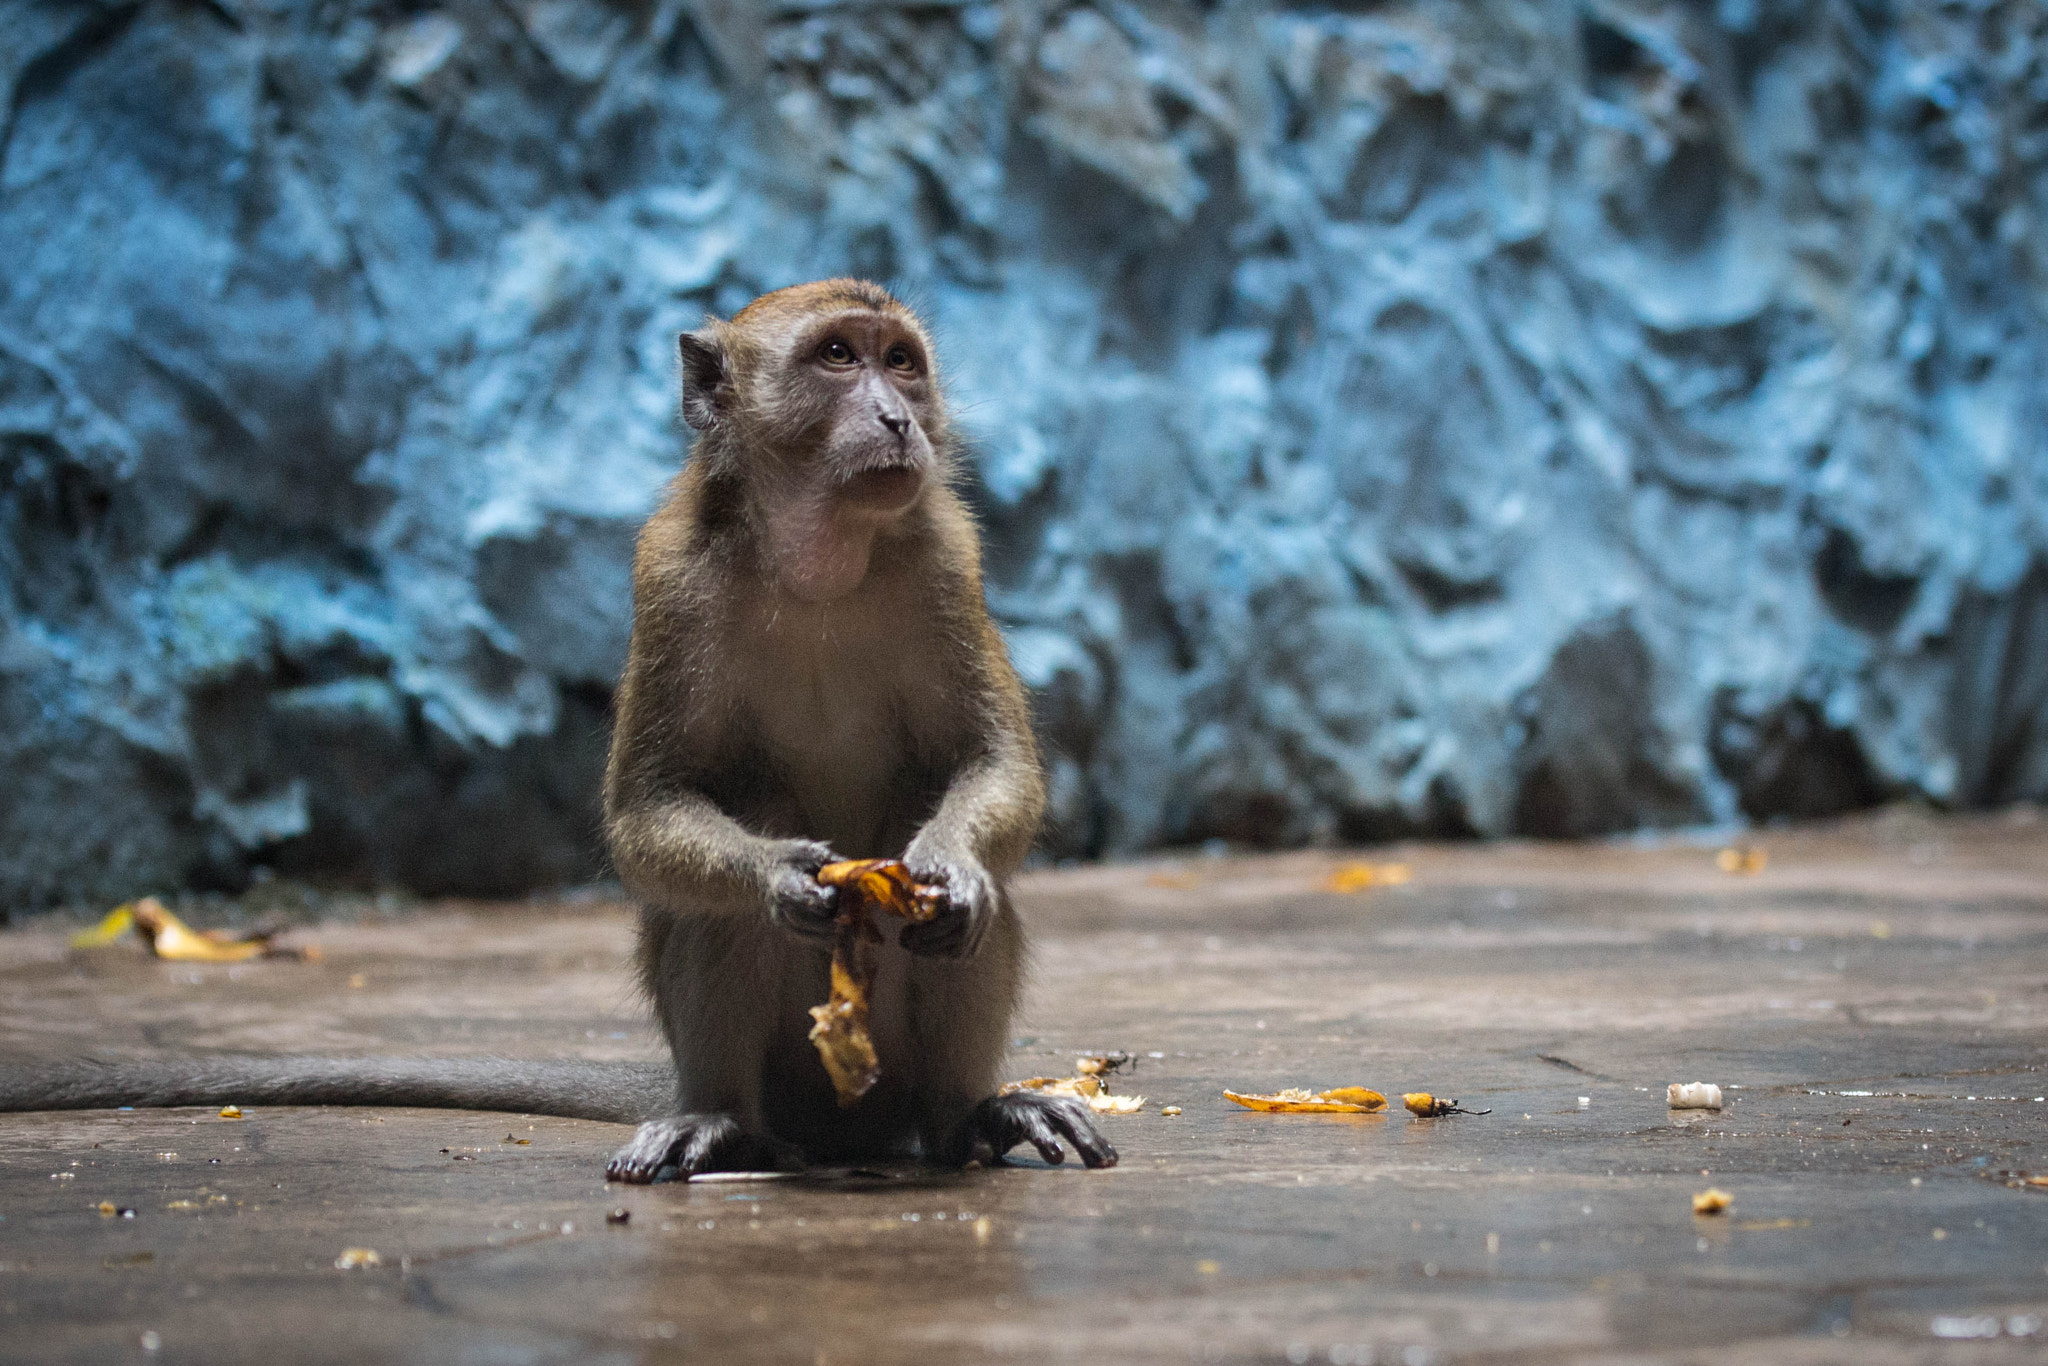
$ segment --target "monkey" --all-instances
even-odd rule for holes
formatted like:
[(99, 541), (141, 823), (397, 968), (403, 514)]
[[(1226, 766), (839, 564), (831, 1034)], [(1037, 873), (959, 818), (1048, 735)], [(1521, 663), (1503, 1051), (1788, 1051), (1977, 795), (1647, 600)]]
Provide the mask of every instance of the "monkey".
[[(1117, 1161), (1085, 1105), (1070, 1098), (992, 1093), (1022, 975), (1023, 931), (1005, 886), (1035, 841), (1046, 795), (1026, 697), (985, 604), (977, 529), (955, 486), (958, 453), (929, 334), (913, 312), (876, 284), (839, 278), (776, 291), (679, 339), (684, 420), (697, 436), (691, 458), (636, 547), (634, 620), (605, 783), (608, 846), (623, 884), (641, 905), (639, 968), (676, 1064), (676, 1113), (644, 1124), (606, 1168), (612, 1180), (829, 1156), (919, 1155), (950, 1164), (990, 1160), (1027, 1139), (1051, 1162), (1063, 1157), (1062, 1138), (1093, 1168)], [(916, 880), (942, 889), (941, 914), (885, 944), (869, 1013), (882, 1080), (854, 1105), (841, 1108), (806, 1034), (806, 1007), (825, 1000), (837, 895), (813, 876), (827, 861), (879, 855), (901, 857)]]
[[(681, 413), (695, 446), (636, 545), (632, 628), (603, 788), (607, 844), (621, 881), (639, 905), (638, 968), (673, 1066), (397, 1058), (233, 1058), (134, 1063), (79, 1062), (0, 1069), (0, 1111), (225, 1103), (379, 1105), (505, 1110), (639, 1124), (605, 1169), (608, 1179), (634, 1184), (722, 1169), (799, 1168), (814, 1161), (908, 1158), (952, 1166), (993, 1163), (1022, 1142), (1057, 1164), (1069, 1143), (1087, 1167), (1114, 1166), (1118, 1156), (1079, 1099), (994, 1090), (1023, 973), (1024, 935), (1006, 886), (1034, 842), (1046, 797), (1026, 696), (984, 602), (978, 532), (957, 487), (959, 455), (928, 331), (910, 309), (872, 282), (838, 278), (779, 290), (679, 338)], [(883, 945), (869, 1013), (882, 1081), (854, 1105), (842, 1108), (806, 1035), (807, 1007), (825, 1001), (838, 894), (814, 876), (827, 861), (876, 853), (902, 857), (918, 881), (942, 889), (941, 913)]]

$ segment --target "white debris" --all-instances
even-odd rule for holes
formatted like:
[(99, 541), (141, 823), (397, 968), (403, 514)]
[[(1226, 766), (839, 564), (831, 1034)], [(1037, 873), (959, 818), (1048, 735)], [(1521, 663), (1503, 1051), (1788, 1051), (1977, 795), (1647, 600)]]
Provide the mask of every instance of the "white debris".
[(1717, 1084), (1698, 1082), (1685, 1084), (1675, 1083), (1670, 1084), (1667, 1091), (1667, 1102), (1670, 1109), (1695, 1109), (1718, 1110), (1723, 1108), (1722, 1090)]

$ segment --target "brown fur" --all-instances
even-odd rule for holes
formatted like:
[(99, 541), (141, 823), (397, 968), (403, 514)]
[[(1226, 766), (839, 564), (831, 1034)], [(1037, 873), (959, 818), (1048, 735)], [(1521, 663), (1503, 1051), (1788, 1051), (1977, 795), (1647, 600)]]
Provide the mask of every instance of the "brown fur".
[[(684, 415), (702, 434), (687, 466), (643, 532), (636, 553), (634, 627), (605, 787), (610, 850), (626, 886), (642, 904), (640, 969), (677, 1061), (678, 1117), (649, 1124), (613, 1162), (613, 1176), (646, 1181), (657, 1171), (786, 1159), (791, 1144), (807, 1153), (972, 1155), (971, 1113), (993, 1090), (1021, 977), (1022, 930), (1003, 888), (1034, 840), (1045, 796), (1026, 698), (984, 604), (976, 528), (951, 484), (955, 455), (929, 339), (911, 311), (865, 281), (831, 280), (776, 292), (685, 339)], [(884, 1081), (854, 1107), (841, 1111), (805, 1031), (829, 987), (813, 871), (828, 857), (903, 856), (920, 876), (953, 888), (954, 924), (885, 948), (870, 1016)], [(861, 357), (852, 367), (827, 364), (819, 350), (841, 336)], [(879, 511), (850, 493), (865, 479), (883, 481)], [(891, 505), (913, 468), (919, 482), (905, 506)], [(916, 352), (917, 373), (883, 363)]]

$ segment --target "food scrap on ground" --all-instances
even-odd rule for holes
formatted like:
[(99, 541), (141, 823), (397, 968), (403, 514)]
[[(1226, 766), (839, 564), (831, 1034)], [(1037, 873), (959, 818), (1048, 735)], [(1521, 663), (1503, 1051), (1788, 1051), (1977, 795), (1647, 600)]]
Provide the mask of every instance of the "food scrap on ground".
[(1403, 1097), (1404, 1107), (1419, 1118), (1431, 1118), (1454, 1114), (1483, 1115), (1492, 1113), (1492, 1109), (1480, 1110), (1464, 1109), (1455, 1098), (1438, 1098), (1429, 1093), (1406, 1093)]
[(1725, 873), (1733, 875), (1751, 875), (1761, 872), (1768, 864), (1768, 854), (1764, 849), (1747, 846), (1731, 846), (1719, 850), (1716, 855), (1716, 866)]
[(879, 1080), (880, 1066), (867, 1026), (870, 992), (876, 969), (875, 948), (882, 940), (868, 913), (871, 907), (920, 923), (934, 919), (944, 902), (942, 890), (916, 883), (903, 863), (893, 860), (854, 860), (829, 864), (817, 872), (818, 882), (841, 890), (830, 976), (831, 992), (827, 1003), (809, 1010), (815, 1022), (808, 1036), (818, 1050), (843, 1108), (857, 1102)]
[(220, 1118), (230, 1120), (238, 1120), (244, 1117), (243, 1112), (238, 1105), (230, 1104), (221, 1109), (218, 1113)]
[[(1082, 1099), (1097, 1113), (1114, 1114), (1135, 1113), (1142, 1109), (1146, 1098), (1140, 1095), (1111, 1095), (1099, 1075), (1084, 1073), (1066, 1078), (1037, 1077), (1006, 1083), (999, 1088), (999, 1095), (1029, 1090), (1043, 1094), (1072, 1096)], [(1102, 1061), (1083, 1059), (1076, 1062)]]
[(1225, 1097), (1236, 1104), (1255, 1111), (1293, 1113), (1369, 1113), (1383, 1111), (1388, 1104), (1384, 1095), (1361, 1087), (1343, 1087), (1319, 1092), (1310, 1092), (1302, 1088), (1287, 1088), (1272, 1094), (1255, 1094), (1224, 1091)]
[(1667, 1091), (1667, 1102), (1670, 1109), (1695, 1109), (1718, 1110), (1724, 1108), (1720, 1086), (1710, 1083), (1695, 1082), (1686, 1084), (1674, 1083), (1670, 1084)]
[(263, 957), (314, 957), (310, 950), (279, 949), (272, 942), (280, 927), (262, 927), (237, 934), (222, 930), (194, 931), (168, 910), (158, 898), (151, 896), (117, 907), (93, 927), (75, 934), (70, 941), (71, 948), (85, 949), (109, 946), (131, 929), (148, 943), (155, 956), (166, 960), (235, 963)]
[(1692, 1210), (1695, 1215), (1712, 1215), (1722, 1213), (1732, 1205), (1732, 1194), (1718, 1188), (1710, 1188), (1692, 1196)]
[(1396, 886), (1404, 884), (1411, 880), (1412, 870), (1408, 864), (1398, 862), (1378, 864), (1366, 862), (1352, 862), (1341, 865), (1330, 873), (1324, 883), (1325, 889), (1333, 893), (1352, 894), (1376, 886)]
[(381, 1256), (373, 1248), (345, 1248), (334, 1262), (335, 1269), (344, 1270), (362, 1269), (382, 1265)]

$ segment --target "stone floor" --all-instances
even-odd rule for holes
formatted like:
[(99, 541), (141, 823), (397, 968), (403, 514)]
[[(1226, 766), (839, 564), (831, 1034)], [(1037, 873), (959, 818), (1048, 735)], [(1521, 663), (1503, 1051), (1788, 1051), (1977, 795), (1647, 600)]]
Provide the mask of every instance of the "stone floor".
[[(1711, 844), (1423, 846), (1371, 853), (1412, 867), (1407, 884), (1338, 895), (1324, 886), (1340, 855), (1168, 860), (1033, 875), (1020, 890), (1038, 940), (1036, 981), (1015, 1040), (1014, 1073), (1060, 1073), (1077, 1053), (1129, 1050), (1144, 1111), (1108, 1120), (1123, 1165), (860, 1176), (824, 1182), (606, 1187), (600, 1165), (623, 1129), (563, 1120), (431, 1111), (254, 1110), (237, 1122), (205, 1110), (0, 1116), (0, 1359), (9, 1362), (1127, 1362), (1802, 1362), (2039, 1361), (2048, 1356), (2048, 1192), (2021, 1179), (2048, 1158), (2048, 822), (2026, 811), (1964, 823), (1898, 813), (1757, 838), (1769, 865), (1751, 875), (1719, 871)], [(77, 954), (51, 921), (0, 933), (0, 1062), (83, 1054), (149, 1056), (209, 1049), (647, 1057), (655, 1050), (627, 977), (628, 915), (617, 904), (430, 905), (426, 909), (296, 930), (323, 957), (226, 968), (157, 963), (132, 944)], [(1340, 1084), (1455, 1095), (1490, 1116), (1262, 1116), (1232, 1108), (1220, 1091)], [(1664, 1085), (1697, 1079), (1732, 1088), (1721, 1114), (1667, 1112)], [(1711, 1184), (1734, 1194), (1728, 1214), (1695, 1217), (1689, 1197)], [(380, 1265), (337, 1270), (345, 1248), (375, 1248)]]

